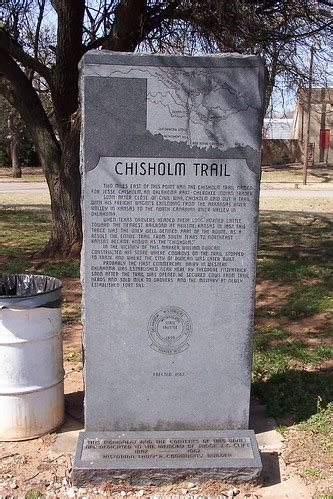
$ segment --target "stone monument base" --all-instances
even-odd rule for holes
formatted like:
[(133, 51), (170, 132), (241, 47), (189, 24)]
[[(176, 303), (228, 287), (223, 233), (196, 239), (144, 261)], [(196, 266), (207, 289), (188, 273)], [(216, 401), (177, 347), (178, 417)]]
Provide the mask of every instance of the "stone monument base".
[(72, 473), (72, 481), (74, 485), (80, 485), (91, 482), (95, 483), (107, 480), (129, 480), (133, 483), (144, 484), (155, 484), (174, 481), (188, 478), (229, 480), (234, 482), (255, 481), (259, 479), (262, 468), (261, 460), (255, 436), (253, 430), (218, 430), (198, 431), (140, 431), (110, 432), (80, 432)]

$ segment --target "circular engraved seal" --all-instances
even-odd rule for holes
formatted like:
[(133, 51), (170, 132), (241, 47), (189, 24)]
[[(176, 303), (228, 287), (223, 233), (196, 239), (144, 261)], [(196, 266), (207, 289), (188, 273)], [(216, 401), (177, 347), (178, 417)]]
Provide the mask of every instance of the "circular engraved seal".
[(156, 351), (165, 354), (176, 354), (186, 350), (189, 346), (188, 341), (192, 333), (192, 321), (188, 314), (181, 308), (172, 306), (168, 306), (160, 309), (151, 316), (148, 323), (148, 333), (152, 342), (150, 346)]

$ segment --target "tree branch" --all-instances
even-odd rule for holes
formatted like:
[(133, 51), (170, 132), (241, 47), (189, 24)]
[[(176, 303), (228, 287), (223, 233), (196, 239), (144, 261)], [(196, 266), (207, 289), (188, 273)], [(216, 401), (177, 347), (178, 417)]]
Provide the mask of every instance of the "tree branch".
[[(129, 0), (123, 0), (115, 10), (115, 20), (111, 31), (107, 34), (93, 41), (86, 45), (85, 51), (97, 48), (101, 46), (111, 50), (120, 50), (124, 51), (131, 50), (135, 50), (136, 46), (152, 31), (158, 27), (165, 19), (172, 19), (176, 10), (181, 4), (181, 0), (172, 0), (168, 5), (163, 8), (158, 4), (153, 7), (144, 7), (145, 1)], [(126, 23), (130, 24), (126, 28)], [(123, 48), (118, 48), (120, 46)]]
[(134, 51), (137, 45), (143, 40), (144, 36), (143, 24), (146, 8), (146, 0), (121, 0), (121, 1), (115, 10), (115, 17), (111, 31), (108, 37), (103, 41), (102, 46), (105, 49), (117, 51)]
[(43, 19), (45, 6), (45, 0), (40, 0), (39, 2), (38, 0), (39, 7), (39, 11), (36, 28), (34, 43), (34, 53), (36, 59), (38, 55), (38, 53), (39, 39), (41, 27)]
[(36, 148), (37, 153), (43, 165), (47, 165), (47, 161), (51, 156), (56, 159), (53, 164), (48, 166), (49, 169), (54, 168), (56, 164), (60, 162), (60, 158), (61, 154), (59, 145), (54, 134), (53, 130), (36, 92), (33, 87), (31, 82), (12, 57), (0, 48), (0, 91), (5, 97), (15, 108), (19, 112), (21, 117), (28, 129)]
[(58, 131), (62, 143), (71, 129), (70, 120), (70, 116), (77, 111), (78, 105), (78, 64), (84, 52), (82, 42), (83, 23), (85, 4), (84, 0), (52, 0), (52, 4), (56, 11), (58, 16), (57, 42), (56, 49), (56, 63), (52, 73), (53, 86), (51, 86), (51, 91)]
[(38, 73), (50, 84), (51, 82), (51, 73), (49, 69), (43, 64), (35, 58), (26, 53), (23, 49), (19, 43), (15, 42), (3, 28), (0, 28), (0, 48), (10, 56), (28, 68)]

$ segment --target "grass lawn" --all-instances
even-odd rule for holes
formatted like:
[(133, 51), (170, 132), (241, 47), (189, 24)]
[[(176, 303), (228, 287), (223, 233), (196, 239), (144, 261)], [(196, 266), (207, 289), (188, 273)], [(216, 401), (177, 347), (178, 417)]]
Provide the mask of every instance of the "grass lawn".
[[(302, 165), (282, 167), (263, 167), (261, 181), (265, 183), (269, 183), (273, 184), (280, 183), (284, 184), (289, 183), (293, 183), (302, 184), (303, 178), (303, 174)], [(332, 182), (333, 178), (331, 167), (309, 167), (308, 170), (307, 183), (315, 188), (320, 184), (326, 184)]]
[[(333, 362), (332, 336), (333, 328), (332, 322), (333, 312), (332, 292), (333, 284), (333, 222), (323, 215), (273, 212), (263, 212), (260, 218), (260, 233), (257, 266), (257, 303), (254, 340), (253, 373), (253, 395), (266, 404), (268, 414), (276, 418), (290, 445), (296, 452), (303, 453), (303, 467), (301, 471), (308, 480), (316, 480), (327, 475), (328, 457), (333, 445), (332, 441), (333, 391), (331, 369)], [(28, 211), (7, 209), (0, 211), (0, 228), (2, 235), (0, 246), (1, 269), (3, 273), (24, 273), (29, 272), (53, 275), (65, 280), (79, 278), (79, 260), (61, 261), (40, 261), (32, 255), (47, 241), (50, 231), (50, 215), (48, 210)], [(64, 303), (64, 322), (69, 328), (80, 323), (80, 296), (76, 295), (75, 306)], [(69, 352), (65, 360), (77, 360), (80, 356), (79, 352)]]
[(12, 175), (11, 168), (7, 167), (0, 167), (0, 182), (41, 182), (46, 180), (41, 167), (32, 167), (22, 166), (22, 178), (13, 178)]

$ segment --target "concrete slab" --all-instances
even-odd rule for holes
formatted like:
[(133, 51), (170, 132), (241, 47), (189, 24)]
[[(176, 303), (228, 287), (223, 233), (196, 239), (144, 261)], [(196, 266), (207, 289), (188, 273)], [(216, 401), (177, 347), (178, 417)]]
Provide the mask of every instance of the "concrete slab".
[(74, 454), (79, 433), (83, 427), (82, 423), (79, 422), (67, 415), (66, 420), (64, 424), (57, 434), (55, 442), (49, 447), (49, 451), (54, 454)]
[(261, 451), (276, 451), (282, 448), (284, 440), (283, 436), (273, 428), (276, 426), (276, 422), (274, 418), (267, 417), (266, 412), (266, 406), (259, 404), (256, 400), (251, 400), (250, 415), (250, 420), (249, 427), (255, 431), (258, 444)]
[(289, 479), (273, 485), (268, 487), (263, 487), (260, 491), (260, 497), (264, 499), (285, 499), (289, 498), (296, 499), (313, 499), (315, 490), (310, 486), (303, 483), (299, 477), (293, 477)]

